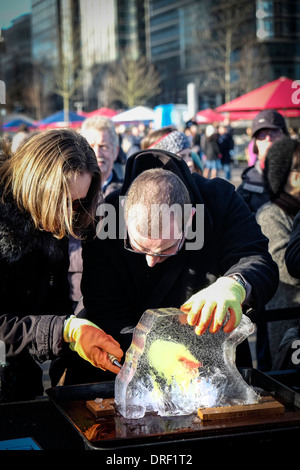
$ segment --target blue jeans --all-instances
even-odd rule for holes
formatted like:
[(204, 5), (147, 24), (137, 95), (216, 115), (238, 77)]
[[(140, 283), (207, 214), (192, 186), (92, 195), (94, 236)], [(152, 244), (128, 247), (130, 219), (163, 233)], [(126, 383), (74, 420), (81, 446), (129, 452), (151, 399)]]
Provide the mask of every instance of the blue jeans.
[(223, 166), (224, 176), (226, 180), (231, 180), (231, 167), (230, 163), (227, 163), (223, 164)]

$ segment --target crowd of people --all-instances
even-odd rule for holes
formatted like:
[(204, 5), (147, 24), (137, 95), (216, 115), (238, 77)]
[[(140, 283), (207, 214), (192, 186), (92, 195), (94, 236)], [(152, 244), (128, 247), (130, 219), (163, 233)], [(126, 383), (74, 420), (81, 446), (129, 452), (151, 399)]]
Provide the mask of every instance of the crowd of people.
[[(282, 114), (267, 109), (254, 118), (251, 133), (251, 165), (244, 171), (238, 188), (230, 183), (234, 143), (231, 126), (209, 125), (202, 132), (193, 119), (181, 130), (169, 125), (155, 130), (141, 126), (121, 132), (110, 119), (103, 117), (87, 118), (80, 130), (54, 129), (20, 136), (16, 146), (3, 145), (0, 168), (0, 267), (1, 285), (0, 340), (6, 344), (6, 363), (1, 368), (1, 401), (32, 399), (43, 394), (41, 362), (51, 359), (50, 376), (52, 385), (59, 383), (74, 384), (113, 380), (120, 369), (110, 357), (122, 363), (135, 327), (144, 311), (149, 308), (178, 307), (184, 312), (196, 335), (217, 333), (220, 328), (229, 333), (239, 325), (243, 314), (248, 315), (257, 326), (257, 349), (258, 367), (263, 370), (286, 366), (297, 367), (292, 361), (292, 342), (300, 336), (299, 216), (300, 202), (300, 141), (290, 134)], [(251, 353), (247, 339), (237, 347), (237, 366), (252, 367)], [(167, 211), (166, 206), (179, 208), (174, 212)]]
[[(193, 118), (186, 123), (184, 128), (180, 130), (173, 125), (165, 126), (154, 130), (150, 128), (146, 130), (145, 125), (135, 126), (126, 129), (121, 125), (117, 131), (121, 136), (121, 142), (127, 158), (131, 155), (139, 150), (148, 148), (155, 144), (155, 148), (164, 148), (177, 153), (179, 135), (181, 139), (179, 152), (185, 153), (184, 158), (192, 170), (204, 175), (207, 179), (209, 177), (213, 178), (220, 175), (229, 181), (231, 180), (231, 166), (233, 162), (234, 148), (233, 130), (230, 126), (224, 124), (220, 125), (216, 123), (208, 125), (202, 130)], [(164, 138), (174, 130), (178, 131), (177, 138), (176, 144), (174, 132), (168, 139), (173, 139), (169, 142)], [(175, 144), (174, 149), (171, 144)]]

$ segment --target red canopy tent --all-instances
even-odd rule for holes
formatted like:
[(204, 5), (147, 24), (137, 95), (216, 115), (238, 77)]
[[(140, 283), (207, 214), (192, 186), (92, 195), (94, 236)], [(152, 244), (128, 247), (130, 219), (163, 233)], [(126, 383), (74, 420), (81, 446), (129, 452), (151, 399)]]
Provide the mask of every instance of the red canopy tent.
[(297, 81), (294, 81), (285, 77), (280, 77), (280, 78), (262, 86), (248, 93), (216, 108), (216, 112), (227, 113), (233, 113), (232, 117), (234, 118), (234, 113), (242, 113), (242, 118), (247, 118), (247, 112), (252, 112), (256, 111), (256, 114), (263, 109), (273, 109), (277, 110), (287, 117), (295, 117), (300, 116), (299, 96), (299, 86)]
[(210, 123), (223, 121), (225, 118), (225, 116), (217, 112), (210, 108), (207, 108), (207, 109), (200, 111), (196, 114), (196, 120), (198, 124), (208, 124)]
[(105, 107), (102, 107), (98, 109), (85, 114), (86, 117), (100, 116), (104, 116), (110, 118), (111, 118), (116, 115), (117, 115), (117, 112), (109, 108)]

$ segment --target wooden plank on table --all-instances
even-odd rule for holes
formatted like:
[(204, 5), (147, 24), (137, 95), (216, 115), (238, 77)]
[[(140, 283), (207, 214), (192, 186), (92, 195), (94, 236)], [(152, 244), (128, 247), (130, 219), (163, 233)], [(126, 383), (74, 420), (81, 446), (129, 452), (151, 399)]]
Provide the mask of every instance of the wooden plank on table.
[(263, 416), (269, 416), (273, 414), (280, 414), (284, 413), (285, 409), (284, 405), (283, 405), (271, 397), (268, 397), (268, 399), (265, 399), (261, 402), (256, 404), (244, 405), (227, 406), (223, 407), (199, 408), (198, 411), (198, 415), (202, 421), (206, 421), (211, 420), (231, 418), (238, 417)]
[(114, 398), (110, 398), (106, 399), (101, 399), (101, 401), (97, 402), (97, 400), (86, 401), (86, 406), (94, 415), (97, 418), (102, 416), (111, 415), (115, 414), (114, 402)]

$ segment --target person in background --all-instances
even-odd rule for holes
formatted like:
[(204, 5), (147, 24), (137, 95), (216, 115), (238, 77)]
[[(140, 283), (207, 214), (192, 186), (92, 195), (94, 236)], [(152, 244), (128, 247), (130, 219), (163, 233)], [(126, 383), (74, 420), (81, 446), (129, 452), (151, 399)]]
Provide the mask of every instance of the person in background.
[[(74, 317), (69, 296), (68, 271), (68, 236), (80, 237), (95, 230), (94, 222), (100, 187), (100, 173), (94, 153), (84, 138), (72, 130), (61, 129), (42, 132), (30, 138), (13, 154), (2, 162), (0, 169), (0, 288), (1, 295), (0, 338), (6, 346), (6, 363), (1, 369), (1, 401), (29, 400), (43, 394), (42, 370), (37, 363), (67, 355), (71, 347), (79, 357), (98, 367), (118, 371), (112, 364), (107, 353), (121, 357), (122, 353), (118, 344), (101, 330), (86, 320)], [(59, 376), (54, 360), (50, 369), (50, 375), (54, 386)]]
[(224, 174), (225, 179), (229, 181), (231, 180), (231, 172), (232, 152), (234, 148), (234, 141), (232, 136), (232, 132), (231, 128), (222, 125), (218, 127), (218, 135), (219, 133), (218, 141), (220, 152), (222, 156), (221, 159), (221, 163), (223, 168)]
[(247, 136), (251, 137), (250, 138), (250, 140), (245, 149), (245, 152), (247, 160), (248, 167), (250, 167), (254, 165), (256, 163), (257, 159), (257, 154), (253, 151), (255, 142), (255, 140), (252, 136), (252, 129), (249, 127), (247, 127), (246, 132)]
[(114, 168), (114, 165), (118, 156), (119, 150), (119, 138), (113, 122), (109, 118), (102, 116), (94, 116), (96, 117), (87, 118), (83, 123), (81, 129), (81, 133), (87, 140), (94, 151), (95, 152), (98, 164), (101, 171), (101, 179), (102, 191), (105, 192), (107, 187), (110, 185), (110, 189), (114, 188), (114, 183), (118, 187), (120, 183), (124, 180), (118, 176)]
[(291, 138), (291, 139), (298, 140), (299, 140), (299, 133), (297, 133), (297, 130), (295, 128), (291, 127), (289, 127), (288, 132), (289, 130), (289, 134)]
[(181, 157), (185, 161), (191, 172), (196, 172), (202, 175), (203, 166), (200, 158), (191, 148), (191, 140), (182, 132), (178, 131), (176, 127), (171, 125), (160, 128), (160, 129), (149, 132), (145, 138), (141, 142), (141, 149), (162, 149), (173, 153)]
[(207, 178), (211, 178), (212, 179), (218, 176), (218, 172), (221, 168), (221, 162), (220, 158), (221, 158), (220, 148), (218, 142), (218, 135), (216, 129), (213, 125), (207, 125), (205, 132), (205, 137), (203, 149), (204, 155), (204, 165), (203, 176)]
[(125, 131), (123, 137), (122, 143), (122, 147), (125, 153), (127, 158), (134, 153), (140, 150), (140, 145), (142, 138), (140, 134), (139, 129), (136, 125), (131, 128), (125, 128)]
[(264, 234), (269, 240), (269, 251), (279, 269), (279, 286), (274, 296), (265, 306), (265, 313), (271, 361), (270, 369), (274, 364), (274, 359), (283, 335), (287, 329), (298, 325), (300, 316), (300, 280), (290, 275), (285, 262), (286, 251), (292, 231), (294, 220), (300, 209), (300, 143), (286, 136), (273, 143), (266, 156), (264, 173), (266, 180), (266, 186), (270, 195), (270, 201), (262, 206), (257, 213), (257, 220), (261, 227)]
[[(243, 199), (253, 213), (256, 214), (259, 208), (270, 200), (265, 178), (264, 174), (265, 160), (268, 151), (275, 142), (288, 135), (287, 127), (283, 116), (275, 110), (263, 110), (255, 116), (252, 125), (253, 152), (257, 155), (257, 159), (254, 165), (247, 168), (242, 174), (242, 182), (236, 191)], [(256, 351), (258, 368), (262, 370), (269, 370), (271, 366), (270, 352), (265, 322), (260, 321), (257, 325), (256, 340)], [(258, 319), (263, 317), (263, 311), (258, 315)]]
[[(300, 311), (298, 325), (291, 328), (287, 329), (283, 336), (274, 359), (273, 366), (274, 370), (282, 370), (293, 369), (300, 370)], [(285, 261), (287, 270), (290, 276), (299, 280), (300, 283), (300, 209), (294, 219), (294, 221), (287, 247), (285, 253)], [(300, 178), (300, 174), (298, 172), (298, 178)]]
[(254, 165), (247, 168), (242, 174), (242, 183), (237, 189), (238, 194), (243, 198), (253, 213), (256, 213), (259, 208), (265, 203), (269, 201), (269, 195), (265, 185), (265, 181), (263, 172), (265, 159), (268, 151), (272, 144), (286, 135), (289, 135), (285, 121), (282, 115), (276, 111), (272, 110), (264, 110), (257, 114), (253, 121), (252, 128), (252, 137), (254, 140), (253, 152), (257, 155), (257, 160)]
[(198, 126), (196, 122), (191, 122), (191, 123), (189, 126), (189, 127), (191, 142), (192, 151), (199, 155), (200, 158), (201, 156), (201, 134), (199, 131)]
[[(86, 139), (94, 151), (97, 159), (97, 162), (101, 172), (101, 190), (99, 193), (99, 203), (104, 193), (106, 194), (117, 189), (122, 185), (123, 179), (118, 176), (114, 166), (119, 153), (119, 137), (115, 129), (115, 125), (110, 119), (103, 116), (97, 116), (86, 119), (82, 124), (81, 133)], [(80, 286), (81, 282), (83, 266), (82, 265), (82, 252), (81, 241), (71, 236), (69, 244), (69, 252), (70, 260), (69, 273), (70, 293), (75, 311), (77, 304), (81, 297), (81, 290)]]
[(9, 133), (3, 133), (2, 138), (0, 142), (0, 158), (8, 156), (11, 152), (11, 147), (12, 139)]
[(25, 124), (21, 124), (19, 127), (18, 131), (14, 136), (12, 139), (11, 148), (11, 152), (14, 153), (18, 148), (20, 146), (27, 140), (30, 134), (30, 132), (28, 126)]

